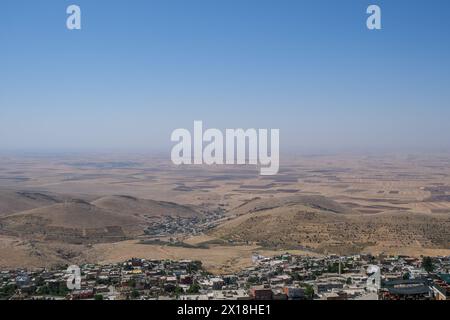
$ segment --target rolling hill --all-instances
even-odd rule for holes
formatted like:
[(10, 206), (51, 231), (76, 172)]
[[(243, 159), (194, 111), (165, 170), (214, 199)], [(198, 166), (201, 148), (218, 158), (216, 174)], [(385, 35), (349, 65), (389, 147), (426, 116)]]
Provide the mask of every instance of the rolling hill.
[(26, 210), (42, 207), (59, 203), (63, 201), (63, 197), (56, 195), (47, 193), (24, 191), (18, 191), (2, 190), (0, 193), (0, 217), (10, 214)]
[[(33, 199), (18, 192), (13, 194), (2, 194), (3, 199), (16, 199), (21, 197), (25, 200), (14, 207), (4, 205), (5, 212), (16, 211), (23, 207), (27, 210), (2, 215), (0, 218), (0, 235), (12, 236), (26, 239), (59, 241), (65, 243), (73, 243), (77, 244), (86, 243), (114, 242), (133, 238), (142, 234), (150, 219), (158, 219), (165, 216), (193, 217), (199, 214), (189, 207), (173, 203), (143, 199), (126, 196), (110, 196), (102, 197), (92, 202), (78, 199), (64, 200), (57, 198), (48, 197), (43, 194), (33, 194)], [(26, 209), (31, 206), (37, 206), (36, 208)]]
[(127, 216), (108, 211), (81, 200), (74, 200), (9, 215), (0, 219), (0, 232), (7, 235), (12, 235), (24, 238), (29, 238), (45, 240), (58, 240), (63, 242), (74, 243), (108, 242), (113, 241), (122, 240), (138, 232), (142, 227), (143, 221), (133, 216)]
[(351, 213), (331, 200), (327, 200), (322, 197), (283, 199), (270, 201), (255, 199), (235, 209), (240, 213), (236, 218), (226, 222), (210, 232), (211, 236), (237, 244), (242, 243), (247, 243), (257, 244), (264, 248), (289, 249), (307, 249), (322, 253), (351, 254), (360, 253), (366, 249), (373, 247), (395, 247), (450, 248), (450, 216), (443, 214), (425, 214), (405, 212), (393, 212), (368, 215)]
[(352, 213), (351, 209), (323, 196), (297, 195), (296, 196), (265, 198), (255, 198), (247, 201), (233, 210), (233, 213), (239, 215), (269, 210), (279, 208), (284, 208), (301, 205), (307, 207), (321, 210), (327, 212), (343, 214), (344, 213)]
[(158, 201), (146, 199), (141, 199), (129, 196), (120, 195), (118, 196), (110, 196), (102, 197), (91, 203), (100, 208), (114, 212), (118, 212), (122, 214), (135, 215), (153, 217), (171, 216), (188, 217), (193, 217), (199, 215), (196, 211), (189, 207), (170, 202)]

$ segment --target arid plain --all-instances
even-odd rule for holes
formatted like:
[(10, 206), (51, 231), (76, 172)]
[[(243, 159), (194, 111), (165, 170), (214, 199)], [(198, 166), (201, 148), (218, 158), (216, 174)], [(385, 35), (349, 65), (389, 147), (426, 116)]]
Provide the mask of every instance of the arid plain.
[(252, 253), (271, 254), (289, 251), (310, 255), (337, 254), (352, 254), (361, 252), (416, 255), (450, 255), (450, 155), (305, 155), (282, 157), (279, 175), (260, 177), (258, 168), (251, 166), (174, 166), (167, 159), (142, 155), (28, 155), (0, 155), (0, 267), (38, 267), (69, 263), (121, 261), (133, 257), (201, 260), (207, 269), (216, 273), (227, 273), (250, 264)]

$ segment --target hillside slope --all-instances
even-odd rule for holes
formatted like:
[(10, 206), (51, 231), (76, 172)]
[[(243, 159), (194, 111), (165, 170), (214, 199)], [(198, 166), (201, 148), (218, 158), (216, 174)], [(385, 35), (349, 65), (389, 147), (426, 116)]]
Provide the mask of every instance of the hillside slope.
[(99, 208), (111, 211), (118, 212), (122, 214), (135, 215), (153, 217), (172, 216), (189, 217), (193, 217), (199, 214), (188, 206), (180, 205), (175, 203), (145, 199), (140, 199), (133, 197), (120, 195), (118, 196), (107, 196), (98, 199), (91, 203)]
[[(443, 214), (426, 214), (403, 212), (393, 212), (369, 215), (357, 214), (336, 214), (338, 206), (332, 210), (306, 202), (302, 203), (284, 199), (284, 205), (279, 206), (280, 201), (273, 201), (272, 205), (265, 204), (261, 207), (257, 199), (240, 207), (241, 213), (238, 217), (222, 224), (210, 232), (211, 236), (236, 243), (248, 243), (257, 244), (265, 248), (290, 249), (296, 248), (307, 249), (322, 253), (352, 254), (359, 253), (370, 247), (416, 247), (450, 249), (450, 216)], [(322, 199), (321, 204), (328, 203)]]
[(82, 200), (74, 200), (9, 215), (0, 219), (0, 232), (7, 235), (12, 235), (24, 238), (33, 238), (47, 240), (58, 240), (71, 243), (94, 242), (105, 242), (122, 240), (134, 234), (143, 228), (143, 221), (140, 219), (131, 215), (128, 216), (105, 210)]
[(0, 190), (0, 217), (10, 214), (18, 212), (37, 208), (59, 203), (63, 201), (63, 197), (56, 195), (47, 193), (24, 191), (20, 191)]

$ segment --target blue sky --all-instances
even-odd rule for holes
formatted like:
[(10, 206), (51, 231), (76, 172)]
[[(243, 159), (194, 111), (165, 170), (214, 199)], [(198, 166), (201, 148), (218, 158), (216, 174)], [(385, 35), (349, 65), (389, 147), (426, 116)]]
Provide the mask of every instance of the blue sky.
[[(391, 1), (333, 0), (326, 1), (274, 0), (133, 0), (129, 1), (83, 0), (44, 0), (40, 1), (2, 0), (0, 8), (0, 150), (165, 150), (171, 148), (170, 135), (175, 128), (192, 128), (194, 120), (203, 120), (205, 127), (226, 128), (280, 128), (281, 150), (336, 151), (363, 150), (450, 150), (450, 40), (450, 2), (446, 0)], [(366, 27), (366, 7), (377, 3), (382, 9), (382, 31), (369, 31)], [(66, 7), (71, 4), (80, 5), (82, 12), (82, 31), (66, 30)]]

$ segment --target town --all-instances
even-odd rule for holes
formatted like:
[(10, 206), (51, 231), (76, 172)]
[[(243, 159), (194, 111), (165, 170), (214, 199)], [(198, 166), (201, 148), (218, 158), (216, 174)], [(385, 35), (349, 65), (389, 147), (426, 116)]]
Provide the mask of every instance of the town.
[(402, 256), (376, 256), (366, 255), (314, 257), (287, 254), (271, 257), (265, 257), (255, 253), (252, 257), (252, 265), (235, 274), (215, 275), (205, 271), (200, 261), (182, 260), (178, 261), (164, 260), (147, 260), (135, 258), (116, 264), (86, 264), (81, 266), (81, 288), (72, 290), (68, 290), (67, 281), (71, 274), (67, 272), (67, 266), (53, 269), (15, 270), (0, 270), (0, 299), (5, 300), (178, 300), (421, 300), (450, 300), (450, 257), (427, 257), (417, 258)]
[(198, 235), (211, 229), (220, 224), (226, 218), (224, 209), (220, 207), (211, 212), (205, 212), (202, 217), (193, 216), (195, 217), (175, 217), (169, 216), (163, 217), (155, 221), (151, 221), (148, 226), (144, 231), (145, 235), (145, 239), (160, 239), (166, 237), (173, 237), (179, 235), (186, 237), (187, 235), (192, 236)]

